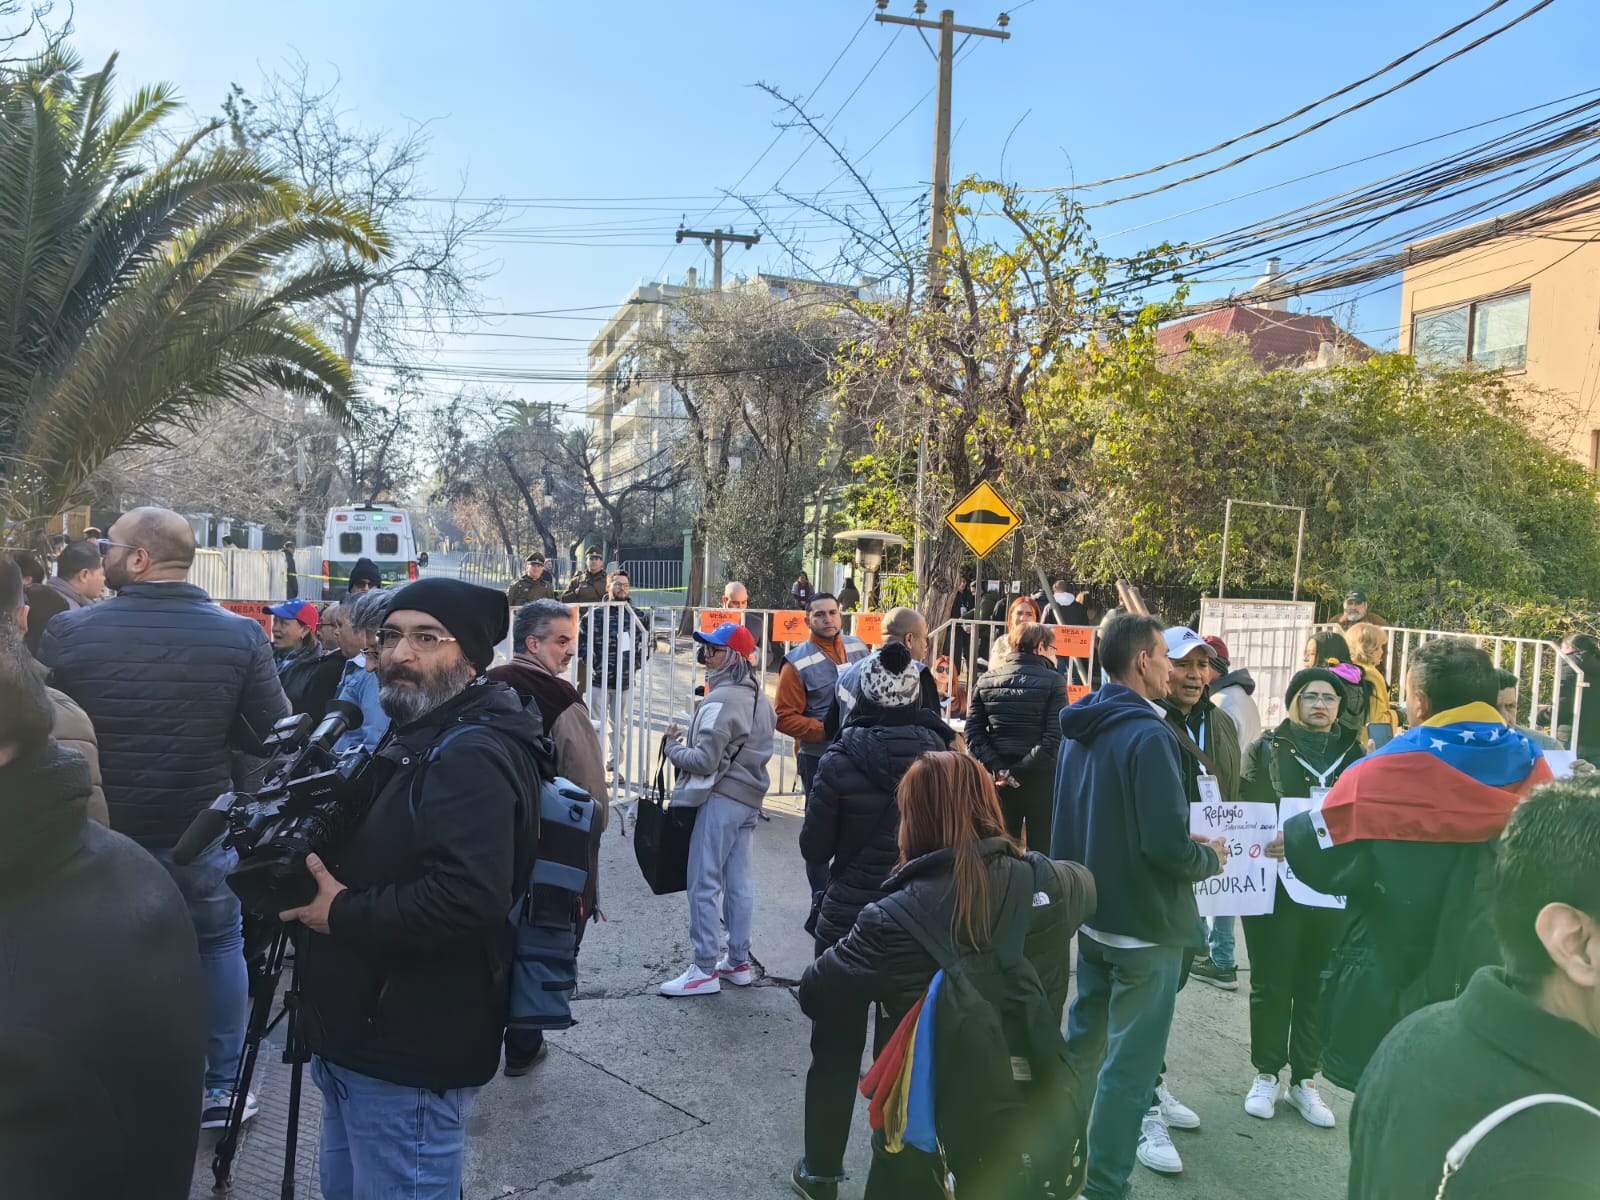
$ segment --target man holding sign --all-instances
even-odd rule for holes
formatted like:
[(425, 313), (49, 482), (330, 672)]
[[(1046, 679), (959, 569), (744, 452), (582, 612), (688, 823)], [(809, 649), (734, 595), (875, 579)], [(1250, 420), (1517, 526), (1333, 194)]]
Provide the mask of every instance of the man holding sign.
[[(1285, 859), (1281, 832), (1264, 849), (1278, 873), (1273, 906), (1268, 914), (1242, 918), (1250, 959), (1251, 1058), (1257, 1074), (1243, 1104), (1249, 1116), (1271, 1119), (1282, 1097), (1314, 1127), (1333, 1128), (1336, 1118), (1318, 1092), (1313, 1080), (1321, 1065), (1322, 1042), (1320, 1012), (1321, 976), (1342, 924), (1342, 900), (1314, 891), (1294, 875)], [(1327, 669), (1311, 668), (1293, 675), (1284, 698), (1288, 719), (1249, 746), (1244, 763), (1243, 799), (1275, 805), (1280, 821), (1317, 808), (1342, 773), (1363, 754), (1357, 731), (1337, 722), (1342, 690), (1340, 679)], [(1279, 1080), (1285, 1065), (1290, 1069), (1290, 1086), (1285, 1094)]]

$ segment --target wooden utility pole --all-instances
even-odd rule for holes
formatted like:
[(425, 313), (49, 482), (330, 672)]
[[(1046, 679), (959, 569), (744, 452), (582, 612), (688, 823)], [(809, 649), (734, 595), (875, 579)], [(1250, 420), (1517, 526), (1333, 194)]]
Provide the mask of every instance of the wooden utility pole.
[[(940, 44), (935, 54), (938, 66), (937, 107), (930, 208), (929, 253), (927, 275), (927, 296), (930, 304), (937, 304), (942, 293), (942, 260), (948, 234), (947, 214), (952, 126), (952, 94), (954, 58), (959, 48), (955, 43), (955, 33), (1008, 40), (1009, 17), (1002, 12), (997, 20), (998, 30), (956, 25), (954, 10), (944, 9), (937, 22), (921, 19), (927, 8), (925, 0), (916, 0), (914, 19), (886, 14), (889, 0), (877, 0), (876, 22), (912, 27), (920, 30), (938, 30)], [(925, 422), (919, 422), (915, 534), (913, 552), (913, 575), (919, 590), (923, 584), (924, 539), (923, 532), (927, 439)]]
[(749, 249), (760, 241), (760, 233), (746, 235), (720, 230), (708, 232), (687, 230), (680, 227), (676, 234), (676, 242), (681, 244), (686, 238), (697, 238), (713, 249), (713, 290), (718, 292), (722, 290), (724, 242), (742, 245)]

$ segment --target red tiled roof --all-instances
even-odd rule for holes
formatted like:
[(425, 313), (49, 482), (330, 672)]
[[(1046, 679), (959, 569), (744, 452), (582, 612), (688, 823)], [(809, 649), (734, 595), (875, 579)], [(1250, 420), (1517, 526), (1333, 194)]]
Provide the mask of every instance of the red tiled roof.
[(1371, 350), (1327, 317), (1245, 306), (1235, 306), (1206, 313), (1167, 325), (1157, 331), (1157, 342), (1163, 358), (1170, 358), (1184, 353), (1189, 347), (1188, 335), (1239, 336), (1247, 340), (1251, 357), (1262, 366), (1271, 368), (1301, 364), (1315, 358), (1322, 342), (1331, 342), (1364, 358)]

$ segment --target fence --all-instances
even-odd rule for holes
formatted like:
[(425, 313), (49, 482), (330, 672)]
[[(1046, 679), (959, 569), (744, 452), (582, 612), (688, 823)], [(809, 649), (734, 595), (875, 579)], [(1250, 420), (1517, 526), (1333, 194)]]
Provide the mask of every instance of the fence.
[(620, 565), (629, 577), (632, 588), (639, 590), (677, 590), (686, 587), (682, 559), (669, 559), (665, 560), (624, 560)]
[(199, 549), (188, 573), (188, 582), (202, 588), (215, 600), (282, 601), (286, 596), (286, 561), (282, 552), (235, 549)]

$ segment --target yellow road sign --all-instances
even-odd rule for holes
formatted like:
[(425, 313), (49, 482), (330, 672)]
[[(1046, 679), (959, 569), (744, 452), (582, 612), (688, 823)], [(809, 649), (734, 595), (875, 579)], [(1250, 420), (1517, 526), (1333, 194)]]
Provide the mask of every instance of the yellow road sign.
[(946, 513), (945, 522), (978, 558), (983, 558), (1022, 523), (1022, 518), (999, 494), (991, 484), (985, 482), (980, 484)]

